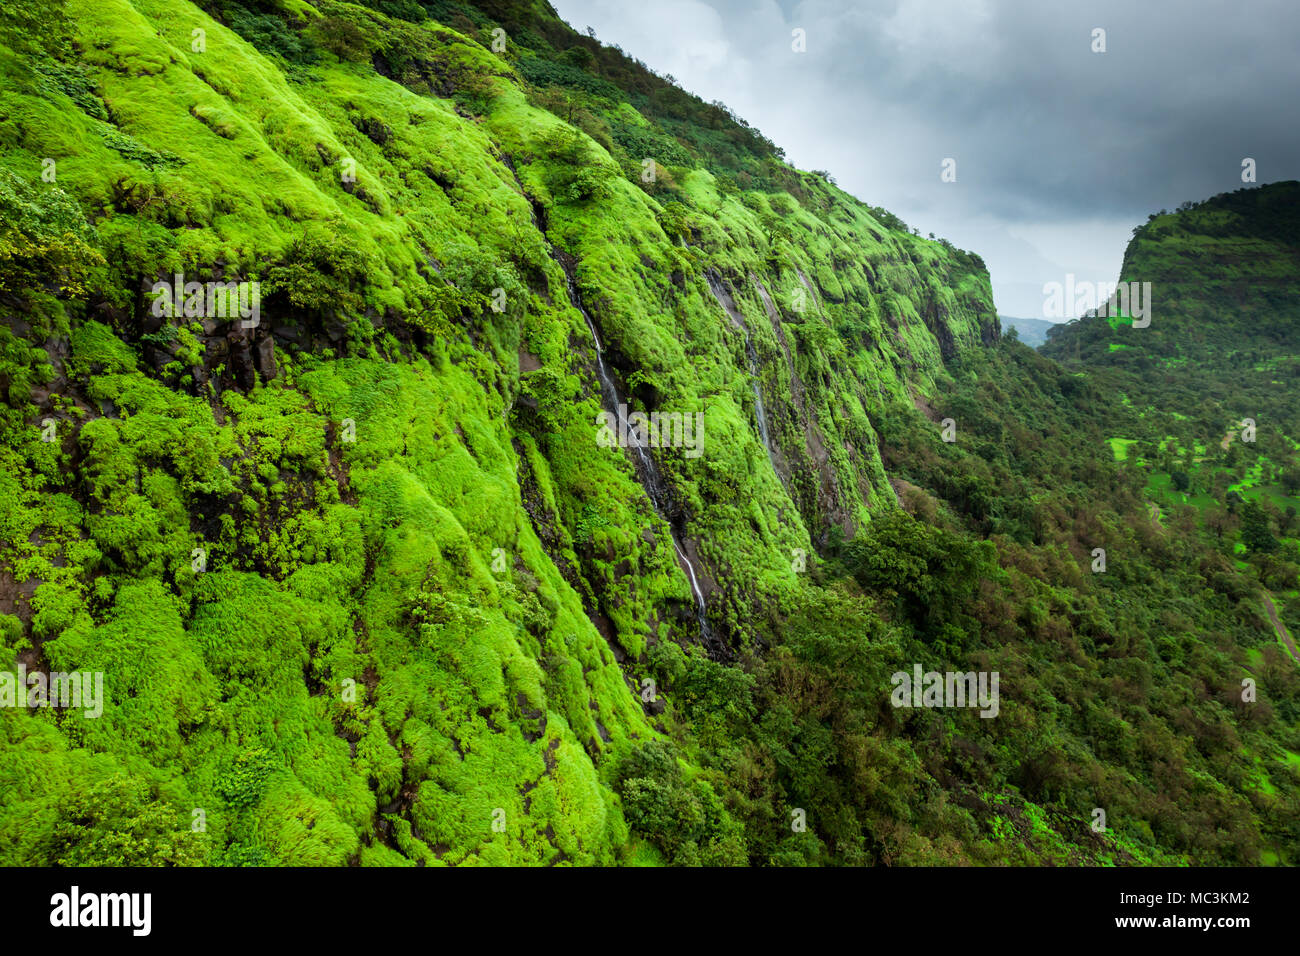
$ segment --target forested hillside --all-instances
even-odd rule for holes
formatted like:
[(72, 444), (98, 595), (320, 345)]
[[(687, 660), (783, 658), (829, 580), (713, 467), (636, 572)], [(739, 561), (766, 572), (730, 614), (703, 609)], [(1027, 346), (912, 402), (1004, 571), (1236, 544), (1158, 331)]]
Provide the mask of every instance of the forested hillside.
[[(1111, 351), (1051, 343), (1065, 366), (1001, 337), (983, 261), (786, 164), (779, 148), (720, 104), (703, 103), (620, 50), (569, 29), (544, 2), (0, 0), (0, 671), (103, 673), (103, 710), (0, 705), (0, 863), (172, 865), (1295, 863), (1300, 852), (1300, 680), (1260, 601), (1264, 558), (1242, 561), (1192, 522), (1151, 517), (1141, 472), (1115, 459)], [(914, 668), (1000, 674), (998, 713), (894, 707), (890, 674)], [(1244, 242), (1275, 242), (1264, 201), (1219, 226)], [(672, 423), (652, 448), (625, 447), (622, 423), (634, 412)], [(1143, 332), (1217, 304), (1189, 285)], [(1169, 266), (1163, 232), (1134, 241)]]
[(1300, 623), (1296, 575), (1300, 557), (1296, 509), (1300, 504), (1300, 411), (1295, 390), (1300, 382), (1300, 183), (1287, 182), (1226, 194), (1153, 216), (1138, 229), (1124, 259), (1124, 281), (1151, 281), (1159, 318), (1147, 328), (1135, 328), (1123, 318), (1091, 316), (1054, 332), (1045, 352), (1073, 368), (1089, 367), (1116, 397), (1103, 420), (1116, 459), (1146, 481), (1145, 495), (1178, 522), (1181, 534), (1207, 534), (1214, 548), (1284, 598), (1291, 627)]

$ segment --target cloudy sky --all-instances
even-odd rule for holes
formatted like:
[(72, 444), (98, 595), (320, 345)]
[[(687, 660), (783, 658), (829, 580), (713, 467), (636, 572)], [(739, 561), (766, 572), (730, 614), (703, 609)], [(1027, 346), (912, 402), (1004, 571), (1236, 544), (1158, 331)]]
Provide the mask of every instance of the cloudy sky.
[[(706, 100), (722, 100), (779, 145), (798, 168), (829, 170), (841, 187), (872, 204), (887, 207), (911, 225), (982, 254), (990, 268), (998, 311), (1004, 315), (1043, 317), (1043, 285), (1073, 272), (1077, 280), (1115, 281), (1131, 229), (1154, 211), (1242, 187), (1242, 159), (1256, 159), (1258, 183), (1300, 178), (1300, 8), (1298, 0), (695, 0), (551, 0), (560, 15), (580, 31), (591, 25), (604, 43), (615, 44)], [(941, 182), (941, 163), (956, 160), (956, 182)], [(791, 50), (794, 29), (805, 31), (806, 53)], [(1093, 52), (1095, 29), (1104, 29), (1105, 53)]]

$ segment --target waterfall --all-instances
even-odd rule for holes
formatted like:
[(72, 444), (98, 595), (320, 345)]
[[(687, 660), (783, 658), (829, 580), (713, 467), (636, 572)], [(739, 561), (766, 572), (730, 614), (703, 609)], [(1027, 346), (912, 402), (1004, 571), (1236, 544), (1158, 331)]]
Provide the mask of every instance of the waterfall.
[(745, 348), (750, 375), (751, 388), (755, 401), (755, 414), (758, 430), (769, 459), (775, 469), (776, 465), (771, 444), (765, 408), (761, 392), (757, 356), (748, 328), (736, 307), (735, 302), (718, 275), (713, 270), (706, 270), (706, 279), (713, 296), (736, 328), (745, 335)]
[[(678, 559), (686, 573), (696, 605), (696, 615), (702, 641), (705, 647), (716, 655), (725, 653), (725, 646), (713, 631), (707, 619), (707, 607), (697, 576), (695, 567), (680, 542), (670, 516), (673, 510), (671, 496), (655, 462), (642, 442), (632, 440), (629, 444), (635, 452), (634, 467), (656, 512), (668, 527), (671, 542)], [(604, 409), (617, 417), (619, 408), (623, 403), (616, 384), (603, 358), (603, 347), (594, 321), (583, 303), (570, 268), (552, 247), (551, 254), (564, 272), (569, 297), (572, 304), (582, 315), (593, 338), (598, 376)]]
[(757, 422), (761, 438), (770, 458), (772, 454), (764, 405), (759, 384), (756, 353), (748, 334), (746, 334), (746, 351), (751, 378), (751, 383), (755, 401), (755, 410)]

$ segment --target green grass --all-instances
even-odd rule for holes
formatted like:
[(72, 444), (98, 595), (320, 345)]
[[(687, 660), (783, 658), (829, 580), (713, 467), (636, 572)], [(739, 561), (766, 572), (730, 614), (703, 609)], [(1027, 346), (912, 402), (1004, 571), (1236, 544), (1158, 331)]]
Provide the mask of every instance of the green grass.
[(1136, 439), (1110, 438), (1108, 440), (1116, 461), (1124, 461), (1128, 459), (1128, 452), (1130, 447), (1137, 443)]

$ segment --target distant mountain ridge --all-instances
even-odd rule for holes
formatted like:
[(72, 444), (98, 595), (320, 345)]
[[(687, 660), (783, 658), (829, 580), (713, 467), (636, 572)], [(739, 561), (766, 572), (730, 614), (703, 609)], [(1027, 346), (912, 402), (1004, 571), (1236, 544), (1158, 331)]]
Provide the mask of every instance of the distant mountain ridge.
[(1181, 359), (1218, 365), (1246, 342), (1283, 350), (1293, 348), (1300, 333), (1300, 182), (1286, 181), (1224, 193), (1199, 202), (1184, 203), (1173, 213), (1161, 209), (1135, 230), (1122, 262), (1121, 281), (1151, 283), (1153, 317), (1148, 328), (1133, 329), (1125, 322), (1090, 316), (1051, 332), (1049, 354), (1063, 360), (1067, 355), (1106, 364), (1141, 365), (1158, 359)]
[(1055, 323), (1045, 319), (1023, 318), (998, 315), (1005, 335), (1008, 329), (1015, 329), (1021, 342), (1033, 348), (1037, 348), (1046, 343), (1048, 331)]

